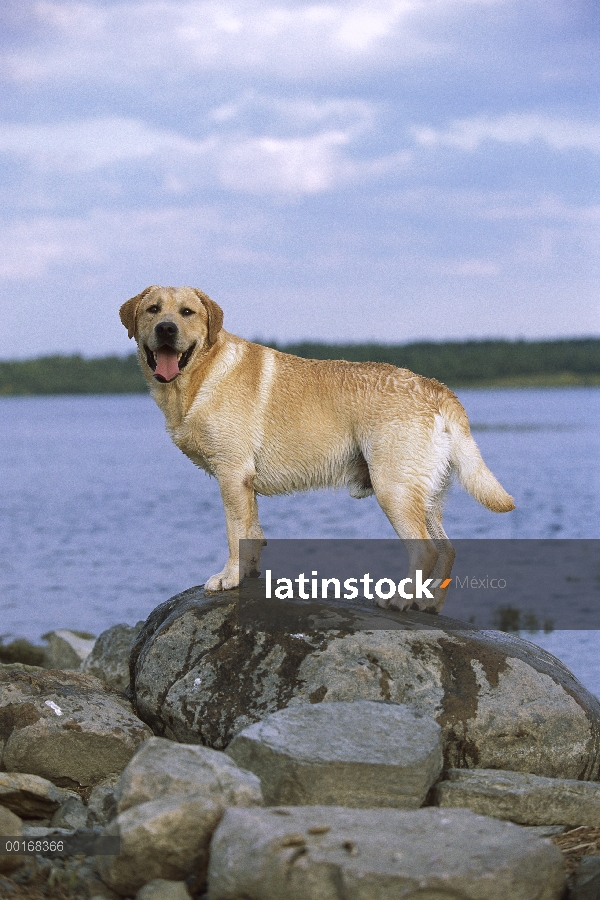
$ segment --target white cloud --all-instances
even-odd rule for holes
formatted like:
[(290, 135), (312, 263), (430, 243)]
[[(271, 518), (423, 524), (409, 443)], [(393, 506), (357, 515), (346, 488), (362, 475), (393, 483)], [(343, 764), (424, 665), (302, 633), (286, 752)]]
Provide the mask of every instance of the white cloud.
[(492, 5), (504, 0), (379, 0), (343, 3), (321, 2), (296, 3), (289, 0), (227, 0), (220, 2), (197, 0), (151, 0), (110, 4), (42, 0), (31, 7), (33, 17), (45, 32), (45, 41), (34, 48), (21, 48), (5, 54), (3, 69), (8, 77), (20, 83), (97, 78), (104, 80), (137, 82), (149, 72), (163, 71), (169, 83), (187, 73), (215, 71), (221, 73), (257, 72), (287, 78), (324, 76), (336, 71), (352, 72), (356, 67), (385, 63), (394, 67), (446, 53), (452, 47), (447, 37), (433, 39), (430, 27), (441, 19), (456, 18), (466, 9)]
[[(80, 280), (86, 267), (96, 268), (108, 277), (113, 259), (123, 253), (135, 259), (148, 256), (163, 261), (171, 256), (180, 260), (204, 252), (210, 247), (211, 252), (220, 249), (243, 248), (246, 236), (255, 233), (264, 224), (259, 216), (248, 216), (241, 222), (210, 206), (179, 207), (172, 206), (167, 208), (108, 211), (95, 210), (81, 216), (44, 215), (12, 222), (0, 220), (0, 242), (2, 249), (0, 260), (0, 279), (7, 281), (28, 281), (51, 278), (59, 268), (69, 271), (77, 267)], [(165, 246), (165, 236), (170, 239)]]
[(448, 146), (467, 151), (476, 151), (486, 142), (496, 142), (510, 144), (527, 145), (542, 143), (557, 151), (584, 150), (600, 154), (600, 122), (587, 122), (532, 113), (516, 113), (498, 117), (477, 117), (455, 121), (446, 129), (436, 129), (429, 127), (415, 127), (411, 130), (416, 141), (422, 146)]
[(47, 217), (40, 217), (33, 220), (27, 220), (10, 223), (0, 223), (0, 234), (3, 248), (0, 260), (0, 279), (7, 281), (30, 281), (46, 276), (55, 265), (68, 261), (72, 265), (81, 265), (81, 263), (97, 263), (101, 257), (91, 234), (81, 221)]
[(210, 148), (210, 141), (192, 141), (174, 132), (152, 127), (139, 120), (116, 117), (109, 117), (46, 125), (30, 125), (4, 124), (0, 130), (0, 152), (23, 157), (38, 168), (74, 171), (88, 171), (116, 164), (159, 156), (199, 154)]
[(329, 190), (351, 175), (351, 166), (343, 158), (340, 151), (348, 143), (349, 137), (341, 131), (330, 131), (307, 138), (294, 138), (286, 139), (264, 138), (250, 139), (229, 145), (220, 156), (219, 169), (219, 180), (223, 186), (231, 189), (253, 193), (269, 193), (274, 192), (312, 194)]
[[(332, 101), (323, 103), (297, 102), (281, 105), (287, 120), (274, 125), (275, 133), (252, 135), (243, 130), (226, 131), (215, 128), (203, 139), (192, 139), (171, 131), (154, 127), (140, 120), (115, 117), (68, 122), (52, 125), (4, 125), (0, 130), (0, 152), (25, 159), (42, 179), (53, 174), (62, 176), (133, 164), (139, 169), (147, 162), (152, 172), (163, 172), (163, 187), (168, 193), (182, 194), (204, 187), (217, 187), (254, 194), (314, 194), (332, 190), (337, 186), (379, 177), (406, 165), (409, 156), (400, 154), (370, 159), (354, 159), (349, 153), (352, 140), (364, 131), (369, 112), (368, 104)], [(346, 125), (340, 128), (322, 127), (326, 121), (344, 118)], [(132, 173), (126, 168), (122, 177), (129, 182)], [(298, 123), (293, 116), (295, 108), (303, 122)], [(288, 134), (299, 129), (309, 133)]]
[(353, 134), (359, 134), (374, 126), (377, 117), (381, 112), (379, 105), (357, 98), (331, 97), (320, 98), (302, 97), (289, 97), (282, 99), (246, 90), (238, 99), (221, 105), (210, 110), (208, 116), (210, 120), (220, 125), (243, 122), (251, 122), (260, 116), (267, 116), (274, 121), (276, 127), (296, 131), (313, 130), (317, 127), (338, 128), (350, 129)]

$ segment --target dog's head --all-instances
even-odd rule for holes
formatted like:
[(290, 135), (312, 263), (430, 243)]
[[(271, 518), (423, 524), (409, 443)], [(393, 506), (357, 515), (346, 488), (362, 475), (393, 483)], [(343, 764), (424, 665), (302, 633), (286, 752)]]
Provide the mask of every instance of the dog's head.
[(127, 301), (120, 309), (120, 318), (130, 338), (135, 337), (142, 354), (155, 379), (163, 383), (168, 383), (176, 379), (195, 356), (210, 348), (215, 342), (223, 323), (223, 313), (220, 307), (200, 290), (188, 287), (174, 288), (154, 285)]

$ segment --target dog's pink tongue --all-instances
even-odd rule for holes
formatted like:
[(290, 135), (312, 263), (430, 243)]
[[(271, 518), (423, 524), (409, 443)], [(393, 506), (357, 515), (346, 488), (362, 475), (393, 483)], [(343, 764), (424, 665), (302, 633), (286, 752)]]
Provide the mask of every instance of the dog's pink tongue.
[(177, 358), (177, 351), (174, 349), (165, 345), (157, 350), (157, 363), (154, 376), (159, 377), (165, 381), (169, 382), (176, 378), (180, 373)]

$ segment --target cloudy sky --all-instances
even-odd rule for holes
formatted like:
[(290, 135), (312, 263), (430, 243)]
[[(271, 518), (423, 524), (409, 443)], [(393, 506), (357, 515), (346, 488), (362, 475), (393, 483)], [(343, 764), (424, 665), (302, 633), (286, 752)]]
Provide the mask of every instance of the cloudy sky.
[(120, 353), (132, 350), (117, 315), (119, 304), (151, 283), (201, 287), (224, 307), (226, 328), (249, 338), (402, 341), (473, 337), (545, 337), (600, 334), (600, 212), (600, 16), (597, 0), (384, 0), (329, 2), (290, 0), (133, 0), (94, 2), (5, 0), (0, 11), (1, 64), (0, 69), (0, 306), (4, 325), (0, 359), (59, 352)]

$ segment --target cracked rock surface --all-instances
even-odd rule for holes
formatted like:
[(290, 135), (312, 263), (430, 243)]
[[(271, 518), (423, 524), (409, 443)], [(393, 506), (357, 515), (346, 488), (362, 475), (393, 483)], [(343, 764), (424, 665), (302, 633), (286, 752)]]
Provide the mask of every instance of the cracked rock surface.
[(238, 590), (207, 596), (201, 586), (175, 596), (152, 612), (140, 633), (131, 654), (131, 698), (140, 717), (151, 726), (155, 734), (183, 742), (203, 744), (222, 751), (241, 730), (283, 708), (323, 702), (365, 700), (405, 704), (433, 718), (441, 726), (445, 768), (499, 768), (551, 777), (596, 780), (600, 766), (600, 704), (556, 658), (525, 640), (497, 632), (482, 632), (444, 617), (410, 611), (346, 609), (319, 601), (300, 606), (289, 601), (263, 601), (254, 620), (244, 614)]
[(208, 900), (325, 900), (354, 897), (364, 900), (394, 900), (398, 897), (465, 900), (558, 900), (563, 891), (565, 876), (561, 852), (550, 842), (531, 835), (516, 825), (478, 816), (467, 810), (441, 810), (431, 807), (413, 811), (391, 809), (361, 810), (332, 807), (283, 807), (251, 810), (227, 809), (213, 838), (208, 875)]
[(445, 773), (445, 780), (438, 783), (435, 789), (435, 803), (441, 807), (468, 808), (477, 813), (528, 825), (552, 825), (558, 823), (572, 827), (587, 826), (600, 826), (600, 783), (557, 778), (547, 778), (524, 773), (488, 769), (464, 770), (452, 769)]

